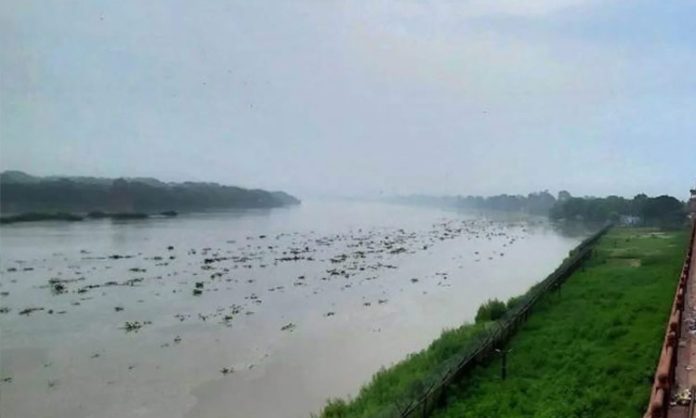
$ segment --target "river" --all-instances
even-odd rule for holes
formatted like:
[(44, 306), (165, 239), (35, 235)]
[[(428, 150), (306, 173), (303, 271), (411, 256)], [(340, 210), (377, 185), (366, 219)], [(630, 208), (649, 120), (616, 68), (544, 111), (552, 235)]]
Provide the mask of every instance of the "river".
[(175, 218), (123, 221), (97, 220), (72, 223), (44, 222), (3, 226), (0, 232), (0, 415), (4, 418), (45, 417), (263, 418), (276, 417), (305, 418), (320, 409), (328, 397), (354, 396), (374, 372), (424, 348), (444, 330), (473, 320), (477, 307), (490, 297), (507, 298), (521, 293), (550, 273), (584, 236), (566, 236), (540, 218), (493, 218), (436, 209), (358, 202), (309, 202), (292, 208), (183, 214)]

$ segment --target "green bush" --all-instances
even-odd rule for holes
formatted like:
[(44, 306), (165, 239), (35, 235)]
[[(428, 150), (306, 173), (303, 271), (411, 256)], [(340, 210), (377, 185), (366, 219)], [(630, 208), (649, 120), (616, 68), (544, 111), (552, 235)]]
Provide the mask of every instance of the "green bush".
[(489, 321), (495, 321), (499, 319), (507, 312), (507, 308), (506, 303), (497, 299), (489, 299), (488, 301), (481, 305), (478, 309), (475, 319), (476, 323), (484, 322)]
[(327, 402), (327, 404), (322, 411), (321, 416), (325, 418), (341, 418), (347, 416), (348, 412), (348, 406), (346, 401), (342, 399), (332, 399)]
[(515, 296), (508, 299), (506, 306), (507, 311), (509, 311), (516, 307), (522, 300), (523, 299), (525, 295), (521, 295), (519, 296)]

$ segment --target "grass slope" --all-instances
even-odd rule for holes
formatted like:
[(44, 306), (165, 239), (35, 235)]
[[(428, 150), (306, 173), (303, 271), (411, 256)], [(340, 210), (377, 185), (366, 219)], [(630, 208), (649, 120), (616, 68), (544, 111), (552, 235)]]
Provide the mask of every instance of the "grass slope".
[(336, 399), (330, 400), (320, 414), (320, 418), (380, 418), (398, 416), (397, 412), (403, 410), (405, 406), (419, 398), (433, 384), (441, 382), (444, 375), (453, 368), (492, 331), (494, 320), (498, 318), (508, 309), (538, 291), (539, 284), (534, 286), (524, 295), (512, 298), (506, 304), (499, 301), (489, 301), (481, 306), (476, 316), (476, 324), (465, 324), (455, 329), (447, 330), (426, 349), (412, 355), (388, 369), (382, 369), (374, 375), (371, 381), (363, 387), (356, 398), (351, 400)]
[(640, 417), (646, 407), (652, 378), (687, 241), (686, 232), (663, 233), (646, 229), (614, 229), (597, 244), (595, 253), (582, 270), (573, 274), (563, 287), (560, 294), (552, 293), (542, 299), (528, 320), (508, 344), (508, 379), (501, 380), (498, 360), (477, 369), (456, 388), (451, 390), (447, 406), (436, 412), (438, 418), (536, 417), (541, 418), (602, 417)]
[(370, 418), (392, 416), (390, 408), (400, 401), (405, 403), (421, 394), (425, 388), (434, 382), (439, 380), (441, 375), (456, 363), (459, 354), (469, 346), (477, 343), (478, 339), (490, 324), (466, 324), (454, 330), (447, 330), (426, 349), (422, 351), (411, 355), (404, 360), (388, 369), (382, 369), (374, 375), (370, 383), (363, 387), (356, 398), (347, 402), (341, 399), (331, 400), (321, 413), (320, 418)]

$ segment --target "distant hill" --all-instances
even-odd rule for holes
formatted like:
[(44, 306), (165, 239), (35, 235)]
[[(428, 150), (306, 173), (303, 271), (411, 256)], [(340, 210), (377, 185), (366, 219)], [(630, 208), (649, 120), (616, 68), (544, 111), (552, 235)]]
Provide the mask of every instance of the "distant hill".
[(3, 183), (36, 183), (40, 181), (40, 177), (35, 177), (23, 172), (19, 171), (8, 170), (0, 173), (0, 181)]
[(151, 178), (127, 178), (111, 179), (107, 178), (56, 176), (45, 177), (33, 176), (20, 171), (5, 171), (0, 174), (0, 210), (4, 213), (43, 212), (61, 212), (84, 213), (96, 211), (127, 213), (132, 212), (190, 211), (220, 208), (268, 208), (299, 204), (298, 199), (284, 192), (273, 192), (257, 189), (248, 189), (211, 183), (186, 182), (182, 183), (167, 183)]

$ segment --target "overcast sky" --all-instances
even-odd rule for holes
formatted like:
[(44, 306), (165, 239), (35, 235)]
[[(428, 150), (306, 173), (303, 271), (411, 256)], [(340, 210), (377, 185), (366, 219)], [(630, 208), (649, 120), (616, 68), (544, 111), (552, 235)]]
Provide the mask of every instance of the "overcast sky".
[(299, 195), (400, 193), (465, 194), (525, 193), (543, 189), (567, 189), (577, 195), (668, 193), (685, 199), (696, 178), (696, 4), (691, 1), (477, 0), (242, 1), (138, 0), (4, 0), (0, 4), (0, 169), (17, 169), (40, 175), (151, 176), (166, 180), (201, 180), (290, 191)]

